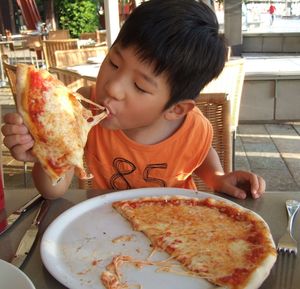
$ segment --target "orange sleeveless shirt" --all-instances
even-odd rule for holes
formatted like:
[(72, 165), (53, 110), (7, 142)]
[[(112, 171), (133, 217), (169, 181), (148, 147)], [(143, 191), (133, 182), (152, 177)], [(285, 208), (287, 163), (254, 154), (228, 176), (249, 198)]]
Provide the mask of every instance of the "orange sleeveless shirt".
[(120, 190), (148, 187), (174, 187), (192, 189), (197, 189), (191, 176), (194, 170), (202, 164), (211, 146), (213, 133), (211, 124), (203, 115), (198, 108), (195, 108), (188, 113), (185, 120), (179, 129), (171, 136), (165, 140), (157, 144), (151, 145), (146, 145), (137, 143), (128, 138), (121, 130), (109, 130), (97, 125), (90, 131), (85, 151), (86, 162), (91, 172), (94, 176), (93, 181), (93, 188)]

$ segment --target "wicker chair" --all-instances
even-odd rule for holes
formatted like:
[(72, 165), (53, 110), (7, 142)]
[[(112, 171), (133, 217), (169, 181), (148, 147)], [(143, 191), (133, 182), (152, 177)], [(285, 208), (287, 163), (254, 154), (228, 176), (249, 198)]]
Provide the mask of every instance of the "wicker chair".
[[(89, 58), (92, 57), (102, 58), (104, 59), (107, 53), (107, 47), (99, 47), (82, 49), (66, 50), (56, 51), (55, 54), (56, 68), (63, 68), (67, 66), (72, 66), (87, 63)], [(69, 74), (64, 68), (64, 72), (62, 72), (55, 70), (58, 78), (66, 85), (70, 88), (75, 91), (79, 88), (83, 86), (95, 84), (93, 82), (86, 80), (71, 72)]]
[(45, 58), (47, 68), (56, 67), (55, 51), (62, 50), (78, 49), (78, 39), (65, 39), (63, 40), (44, 40), (43, 43), (43, 50)]
[(233, 148), (233, 168), (234, 166), (235, 144), (236, 132), (238, 124), (241, 98), (244, 80), (245, 74), (245, 70), (244, 66), (245, 64), (245, 60), (241, 58), (236, 59), (232, 59), (226, 63), (224, 69), (220, 75), (206, 86), (203, 91), (205, 93), (221, 93), (223, 92), (228, 94), (230, 99), (231, 105), (231, 130), (233, 141), (232, 150)]
[[(232, 171), (232, 145), (231, 130), (230, 107), (230, 101), (228, 95), (225, 93), (201, 93), (196, 100), (196, 104), (212, 125), (214, 133), (212, 143), (213, 147), (219, 155), (220, 161), (225, 173), (228, 173)], [(213, 191), (206, 186), (200, 178), (193, 174), (193, 178), (198, 190), (201, 191)]]
[[(202, 93), (196, 100), (196, 104), (202, 112), (209, 120), (213, 126), (214, 134), (212, 144), (218, 154), (225, 173), (229, 173), (232, 169), (232, 141), (230, 127), (231, 123), (230, 118), (230, 101), (226, 93)], [(212, 190), (206, 186), (200, 178), (193, 174), (193, 178), (198, 190), (201, 191), (211, 192)], [(92, 189), (92, 180), (79, 180), (79, 188), (84, 189)]]

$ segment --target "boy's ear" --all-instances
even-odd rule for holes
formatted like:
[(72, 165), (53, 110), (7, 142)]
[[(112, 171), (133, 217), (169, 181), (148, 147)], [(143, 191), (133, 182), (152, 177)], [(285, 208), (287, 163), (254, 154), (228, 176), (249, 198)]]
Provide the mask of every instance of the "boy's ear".
[(168, 120), (175, 120), (180, 118), (184, 116), (196, 106), (195, 101), (191, 99), (187, 99), (185, 100), (179, 101), (179, 102), (173, 105), (165, 111), (165, 119)]

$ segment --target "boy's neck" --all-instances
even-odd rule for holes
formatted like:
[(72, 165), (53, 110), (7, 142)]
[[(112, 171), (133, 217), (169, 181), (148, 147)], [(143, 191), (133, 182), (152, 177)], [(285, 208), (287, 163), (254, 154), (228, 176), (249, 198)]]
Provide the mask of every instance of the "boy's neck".
[(129, 138), (134, 141), (140, 144), (149, 145), (151, 145), (159, 143), (165, 140), (175, 133), (181, 126), (182, 125), (184, 121), (186, 116), (176, 120), (170, 121), (164, 121), (154, 126), (148, 127), (144, 127), (136, 129), (127, 130), (123, 130), (124, 134)]

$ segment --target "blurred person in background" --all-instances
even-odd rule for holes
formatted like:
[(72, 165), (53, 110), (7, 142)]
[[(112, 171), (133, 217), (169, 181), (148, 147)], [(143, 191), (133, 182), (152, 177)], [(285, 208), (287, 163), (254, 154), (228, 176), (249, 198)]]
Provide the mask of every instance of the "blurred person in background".
[(268, 11), (270, 15), (270, 25), (272, 25), (274, 21), (276, 7), (274, 6), (272, 2), (271, 1)]

